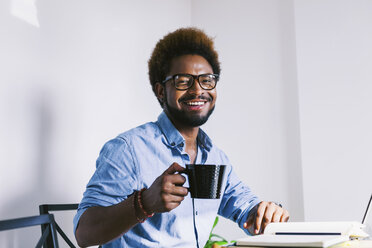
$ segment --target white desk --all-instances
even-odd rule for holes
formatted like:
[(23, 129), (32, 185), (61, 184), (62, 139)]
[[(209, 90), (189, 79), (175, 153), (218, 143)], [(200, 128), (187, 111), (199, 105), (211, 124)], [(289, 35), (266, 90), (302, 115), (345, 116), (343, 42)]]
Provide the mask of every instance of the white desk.
[[(372, 240), (367, 240), (359, 241), (355, 240), (353, 241), (349, 241), (336, 245), (327, 248), (372, 248)], [(243, 247), (245, 246), (217, 246), (217, 245), (212, 248), (227, 247)], [(249, 247), (250, 248), (265, 248), (263, 247)], [(247, 246), (244, 247), (248, 247), (248, 246)]]
[(356, 241), (350, 241), (330, 247), (331, 248), (372, 248), (372, 240), (366, 240), (360, 241), (354, 240)]

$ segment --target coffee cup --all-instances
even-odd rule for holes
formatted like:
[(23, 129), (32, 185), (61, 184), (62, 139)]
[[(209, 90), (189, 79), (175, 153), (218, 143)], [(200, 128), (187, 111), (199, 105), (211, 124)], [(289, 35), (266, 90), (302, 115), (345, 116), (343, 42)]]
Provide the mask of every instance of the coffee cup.
[(189, 191), (192, 198), (215, 199), (219, 199), (221, 195), (221, 188), (223, 180), (225, 169), (226, 165), (199, 164), (187, 164), (185, 171), (181, 172), (184, 173), (188, 176), (189, 182)]

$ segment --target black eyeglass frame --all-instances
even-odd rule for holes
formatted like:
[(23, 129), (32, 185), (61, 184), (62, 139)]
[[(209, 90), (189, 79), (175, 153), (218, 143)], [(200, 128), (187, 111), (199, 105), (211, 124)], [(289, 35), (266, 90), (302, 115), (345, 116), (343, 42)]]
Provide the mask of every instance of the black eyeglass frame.
[[(179, 73), (181, 74), (176, 74), (169, 76), (166, 77), (162, 82), (162, 84), (164, 84), (171, 79), (173, 80), (174, 87), (178, 90), (184, 91), (189, 89), (194, 85), (195, 81), (196, 80), (197, 80), (201, 88), (205, 90), (213, 90), (216, 86), (219, 79), (219, 74), (207, 73), (205, 74), (195, 75), (184, 73)], [(188, 88), (182, 89), (177, 88), (175, 82), (175, 78), (178, 76), (190, 76), (194, 79), (193, 80), (191, 84)], [(216, 81), (215, 84), (213, 88), (204, 88), (200, 82), (199, 79), (201, 76), (214, 76)]]

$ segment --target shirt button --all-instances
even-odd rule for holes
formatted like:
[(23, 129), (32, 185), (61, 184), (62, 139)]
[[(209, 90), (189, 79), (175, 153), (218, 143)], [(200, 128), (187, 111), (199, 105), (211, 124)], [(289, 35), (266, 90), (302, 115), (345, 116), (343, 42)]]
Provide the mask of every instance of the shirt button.
[(180, 147), (184, 147), (184, 143), (180, 143), (179, 145)]
[(171, 146), (175, 146), (175, 143), (173, 142), (172, 141)]

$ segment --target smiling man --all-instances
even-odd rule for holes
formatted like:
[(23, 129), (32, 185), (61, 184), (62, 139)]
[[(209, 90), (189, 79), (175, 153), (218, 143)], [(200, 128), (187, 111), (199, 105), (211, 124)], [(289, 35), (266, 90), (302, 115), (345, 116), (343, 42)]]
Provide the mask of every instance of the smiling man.
[[(167, 77), (161, 84), (155, 84), (156, 93), (160, 101), (163, 103), (164, 110), (171, 120), (176, 126), (185, 126), (198, 127), (204, 124), (212, 113), (214, 109), (216, 98), (216, 92), (215, 87), (219, 78), (219, 74), (214, 74), (212, 68), (206, 59), (199, 55), (184, 55), (173, 59), (171, 68), (169, 74), (172, 75)], [(174, 87), (165, 87), (166, 83), (173, 84)], [(199, 85), (192, 86), (196, 80)]]
[[(203, 247), (207, 240), (215, 218), (218, 214), (234, 221), (249, 234), (257, 234), (262, 232), (268, 223), (288, 220), (290, 214), (280, 206), (272, 202), (260, 201), (245, 184), (238, 179), (226, 155), (213, 144), (211, 140), (200, 127), (206, 122), (215, 108), (220, 70), (218, 55), (214, 48), (212, 39), (199, 29), (193, 28), (183, 28), (169, 34), (158, 42), (149, 61), (149, 75), (152, 88), (163, 110), (156, 121), (145, 124), (121, 134), (104, 145), (97, 160), (96, 171), (89, 182), (74, 220), (75, 233), (79, 246), (87, 246), (101, 244), (105, 247)], [(227, 165), (220, 199), (191, 199), (188, 193), (186, 178), (178, 173), (183, 171), (185, 165), (194, 163)]]

